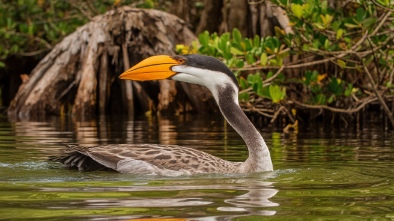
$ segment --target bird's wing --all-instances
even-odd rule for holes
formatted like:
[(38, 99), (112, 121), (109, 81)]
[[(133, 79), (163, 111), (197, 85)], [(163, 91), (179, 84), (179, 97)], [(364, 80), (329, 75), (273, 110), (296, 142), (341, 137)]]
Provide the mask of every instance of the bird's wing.
[[(119, 144), (117, 145), (110, 145), (94, 147), (71, 146), (67, 156), (63, 158), (62, 162), (69, 168), (77, 168), (80, 170), (102, 169), (99, 165), (121, 172), (126, 173), (167, 175), (179, 175), (195, 173), (220, 172), (229, 172), (225, 170), (235, 169), (236, 163), (229, 162), (201, 151), (190, 148), (173, 145), (132, 144)], [(93, 168), (91, 165), (93, 161), (100, 164)]]

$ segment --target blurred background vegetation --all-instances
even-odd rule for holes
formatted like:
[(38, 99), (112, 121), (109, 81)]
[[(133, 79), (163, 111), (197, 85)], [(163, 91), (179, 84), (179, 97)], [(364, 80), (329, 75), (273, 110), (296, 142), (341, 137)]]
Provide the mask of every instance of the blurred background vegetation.
[(64, 37), (72, 32), (78, 27), (90, 21), (94, 16), (105, 13), (107, 11), (123, 5), (128, 5), (141, 8), (153, 8), (164, 9), (169, 6), (170, 1), (157, 1), (149, 0), (145, 1), (121, 0), (81, 1), (73, 0), (22, 0), (10, 1), (2, 0), (0, 6), (0, 37), (2, 40), (0, 43), (0, 68), (5, 68), (7, 58), (14, 56), (23, 56), (40, 58)]

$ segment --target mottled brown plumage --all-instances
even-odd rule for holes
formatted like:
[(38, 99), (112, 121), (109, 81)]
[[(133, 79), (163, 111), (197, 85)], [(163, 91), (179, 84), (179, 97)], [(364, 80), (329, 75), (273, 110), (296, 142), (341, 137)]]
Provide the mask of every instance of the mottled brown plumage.
[[(205, 173), (237, 173), (241, 162), (229, 162), (204, 152), (195, 149), (174, 145), (129, 144), (119, 144), (115, 145), (109, 145), (94, 147), (85, 147), (72, 145), (68, 146), (65, 156), (58, 158), (68, 169), (77, 169), (83, 171), (88, 171), (110, 169), (121, 172), (171, 176), (196, 174)], [(132, 167), (134, 171), (127, 170)]]

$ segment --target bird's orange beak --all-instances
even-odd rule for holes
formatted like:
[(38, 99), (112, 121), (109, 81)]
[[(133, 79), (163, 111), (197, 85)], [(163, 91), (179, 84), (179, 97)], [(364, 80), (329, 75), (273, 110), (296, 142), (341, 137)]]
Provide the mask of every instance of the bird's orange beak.
[(185, 61), (181, 60), (177, 60), (170, 56), (166, 55), (159, 55), (157, 56), (153, 56), (146, 59), (137, 64), (123, 73), (119, 77), (120, 79), (131, 80), (145, 81), (146, 80), (155, 80), (166, 79), (176, 74), (176, 72), (173, 72), (171, 69), (172, 66), (181, 64)]

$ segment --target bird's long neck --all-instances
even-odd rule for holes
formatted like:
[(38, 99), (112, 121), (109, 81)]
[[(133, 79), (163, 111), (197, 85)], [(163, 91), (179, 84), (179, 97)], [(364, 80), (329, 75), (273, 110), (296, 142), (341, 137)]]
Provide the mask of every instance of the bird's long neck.
[(272, 171), (273, 169), (272, 163), (269, 150), (263, 138), (251, 122), (247, 117), (240, 107), (238, 103), (238, 94), (231, 85), (227, 84), (224, 86), (217, 86), (217, 94), (215, 98), (222, 113), (229, 123), (244, 140), (248, 148), (249, 152), (249, 156), (247, 160), (241, 166), (240, 170), (245, 170), (241, 172), (253, 172)]

